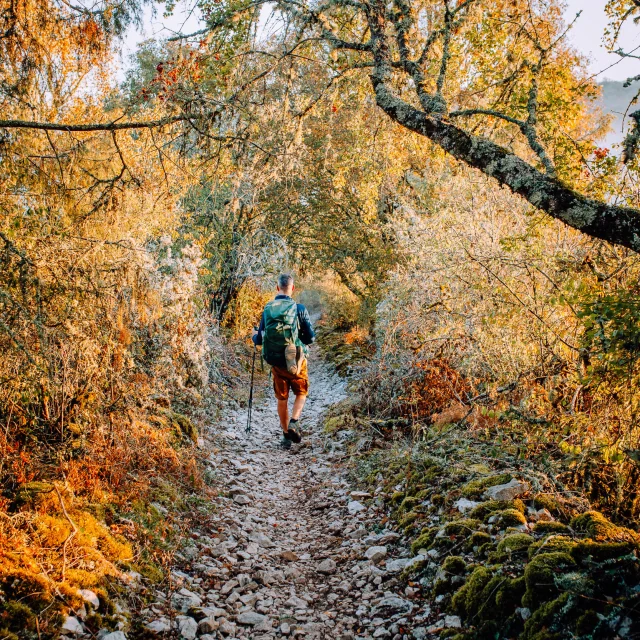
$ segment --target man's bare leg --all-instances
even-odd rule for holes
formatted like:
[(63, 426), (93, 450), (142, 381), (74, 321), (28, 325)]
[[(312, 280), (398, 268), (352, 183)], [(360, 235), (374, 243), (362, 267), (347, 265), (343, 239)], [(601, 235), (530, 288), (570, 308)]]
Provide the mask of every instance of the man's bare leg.
[(295, 399), (292, 411), (292, 419), (297, 421), (300, 417), (304, 406), (306, 401), (307, 395), (297, 395)]
[[(284, 433), (288, 431), (289, 416), (288, 405), (288, 399), (283, 399), (285, 400), (278, 399), (277, 404), (277, 409), (280, 421), (281, 426)], [(294, 406), (295, 409), (295, 403)]]

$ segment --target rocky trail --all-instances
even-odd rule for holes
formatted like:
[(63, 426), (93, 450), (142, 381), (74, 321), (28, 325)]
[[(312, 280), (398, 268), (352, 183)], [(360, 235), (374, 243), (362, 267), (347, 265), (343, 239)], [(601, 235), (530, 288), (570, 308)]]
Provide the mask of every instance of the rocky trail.
[(228, 414), (225, 429), (206, 433), (206, 446), (211, 447), (210, 464), (221, 484), (214, 524), (192, 532), (192, 542), (182, 551), (186, 566), (172, 571), (173, 591), (155, 593), (156, 601), (142, 612), (146, 632), (192, 640), (197, 637), (207, 640), (215, 638), (266, 639), (283, 637), (326, 638), (423, 638), (428, 633), (423, 625), (430, 608), (415, 601), (416, 591), (398, 581), (398, 573), (411, 561), (409, 550), (397, 547), (400, 536), (381, 525), (384, 516), (381, 500), (350, 487), (340, 462), (345, 452), (339, 441), (328, 442), (322, 432), (319, 418), (328, 406), (345, 396), (345, 383), (317, 358), (310, 363), (311, 391), (302, 419), (304, 441), (287, 452), (278, 447), (280, 436), (274, 399), (270, 393), (253, 408), (253, 432), (245, 435), (246, 409)]

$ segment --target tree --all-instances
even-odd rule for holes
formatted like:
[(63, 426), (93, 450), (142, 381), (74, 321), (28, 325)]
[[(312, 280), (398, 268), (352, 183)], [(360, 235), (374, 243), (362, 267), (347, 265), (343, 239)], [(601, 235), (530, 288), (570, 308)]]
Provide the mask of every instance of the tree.
[(580, 70), (581, 60), (564, 42), (565, 27), (558, 0), (392, 0), (326, 0), (316, 3), (282, 0), (275, 7), (289, 21), (280, 50), (292, 52), (309, 46), (309, 41), (321, 41), (320, 55), (337, 76), (348, 70), (368, 69), (377, 105), (394, 121), (426, 138), (462, 162), (483, 172), (553, 217), (590, 236), (640, 251), (640, 210), (585, 196), (580, 190), (580, 182), (564, 164), (565, 153), (555, 153), (571, 144), (568, 140), (561, 141), (563, 110), (571, 117), (584, 110), (584, 102), (594, 95), (595, 85)]

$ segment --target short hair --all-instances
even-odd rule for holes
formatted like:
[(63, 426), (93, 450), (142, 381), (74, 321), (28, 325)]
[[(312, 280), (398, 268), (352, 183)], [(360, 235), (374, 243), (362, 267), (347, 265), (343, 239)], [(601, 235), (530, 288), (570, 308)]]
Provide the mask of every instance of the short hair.
[(280, 289), (288, 289), (293, 283), (293, 275), (287, 273), (283, 273), (278, 276), (278, 285)]

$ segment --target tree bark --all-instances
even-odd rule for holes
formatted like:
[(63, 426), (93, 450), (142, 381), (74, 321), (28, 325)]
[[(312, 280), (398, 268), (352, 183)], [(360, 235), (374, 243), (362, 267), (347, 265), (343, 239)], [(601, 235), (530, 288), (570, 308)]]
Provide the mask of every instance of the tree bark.
[(429, 139), (454, 157), (479, 170), (523, 197), (534, 206), (575, 229), (592, 237), (626, 247), (640, 253), (640, 211), (597, 201), (580, 194), (553, 176), (547, 175), (505, 148), (485, 138), (475, 136), (450, 123), (444, 118), (434, 117), (416, 108), (395, 96), (384, 82), (372, 75), (371, 79), (376, 95), (377, 104), (397, 123)]

